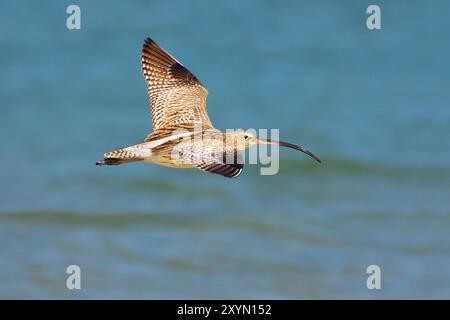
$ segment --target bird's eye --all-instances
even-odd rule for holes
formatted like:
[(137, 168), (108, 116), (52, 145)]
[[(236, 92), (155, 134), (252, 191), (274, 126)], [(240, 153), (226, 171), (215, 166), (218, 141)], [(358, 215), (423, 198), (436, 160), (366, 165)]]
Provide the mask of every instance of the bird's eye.
[(248, 139), (248, 135), (246, 135), (245, 134), (244, 139)]

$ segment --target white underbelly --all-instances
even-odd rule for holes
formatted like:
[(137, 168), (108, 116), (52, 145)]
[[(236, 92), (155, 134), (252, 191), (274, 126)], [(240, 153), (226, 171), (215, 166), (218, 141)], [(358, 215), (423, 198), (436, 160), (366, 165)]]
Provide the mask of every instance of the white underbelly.
[(149, 157), (143, 159), (144, 163), (151, 163), (173, 168), (193, 168), (192, 164), (180, 158), (174, 157), (156, 156), (153, 156)]

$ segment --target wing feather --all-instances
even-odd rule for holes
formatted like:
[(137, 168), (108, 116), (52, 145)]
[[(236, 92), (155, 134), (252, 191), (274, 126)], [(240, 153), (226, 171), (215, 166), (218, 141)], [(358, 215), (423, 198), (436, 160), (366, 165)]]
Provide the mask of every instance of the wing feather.
[(243, 165), (241, 164), (233, 164), (215, 163), (211, 164), (205, 163), (205, 164), (198, 166), (198, 168), (204, 171), (212, 173), (219, 174), (226, 177), (232, 178), (237, 177), (241, 174), (243, 169)]
[(227, 158), (225, 153), (220, 157), (215, 156), (210, 152), (206, 149), (198, 152), (193, 155), (193, 165), (203, 171), (222, 175), (223, 176), (231, 178), (238, 177), (242, 172), (244, 167), (243, 162), (242, 154), (238, 153), (235, 153), (233, 161), (230, 163), (226, 162)]
[(152, 122), (154, 131), (169, 127), (178, 127), (193, 129), (198, 127), (202, 129), (212, 128), (206, 109), (206, 101), (208, 93), (206, 89), (195, 76), (170, 54), (156, 44), (152, 39), (148, 38), (145, 42), (142, 51), (142, 68), (144, 76), (148, 84), (148, 92), (150, 100), (152, 117)]

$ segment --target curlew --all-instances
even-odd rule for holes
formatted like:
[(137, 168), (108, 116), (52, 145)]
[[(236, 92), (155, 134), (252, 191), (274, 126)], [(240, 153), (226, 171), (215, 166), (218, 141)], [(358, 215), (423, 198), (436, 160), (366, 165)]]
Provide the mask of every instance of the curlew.
[(303, 152), (319, 162), (319, 158), (305, 148), (285, 142), (259, 139), (253, 133), (241, 131), (223, 133), (213, 127), (206, 110), (207, 90), (196, 77), (177, 60), (148, 37), (144, 43), (141, 55), (141, 65), (143, 73), (148, 85), (148, 93), (150, 100), (153, 132), (146, 137), (143, 143), (105, 153), (103, 160), (98, 161), (96, 165), (117, 165), (133, 162), (141, 162), (152, 163), (175, 168), (194, 168), (228, 177), (238, 177), (243, 169), (242, 154), (250, 147), (260, 144), (284, 146)]

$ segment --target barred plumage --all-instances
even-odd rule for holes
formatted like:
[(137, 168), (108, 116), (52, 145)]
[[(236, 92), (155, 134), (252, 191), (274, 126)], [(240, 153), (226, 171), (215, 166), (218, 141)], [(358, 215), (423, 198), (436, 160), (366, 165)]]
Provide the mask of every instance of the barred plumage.
[(122, 159), (131, 158), (135, 158), (136, 156), (136, 154), (125, 150), (124, 149), (120, 149), (118, 150), (117, 150), (105, 153), (104, 156), (106, 158), (115, 158)]
[[(116, 165), (131, 162), (143, 161), (178, 168), (194, 168), (228, 177), (238, 177), (242, 171), (244, 165), (239, 160), (246, 149), (253, 145), (260, 144), (277, 144), (287, 146), (306, 153), (318, 160), (315, 156), (305, 149), (288, 143), (258, 140), (254, 135), (243, 132), (223, 134), (212, 126), (206, 110), (206, 102), (208, 91), (194, 75), (177, 60), (148, 37), (143, 46), (141, 56), (142, 71), (147, 82), (151, 108), (153, 132), (146, 137), (143, 143), (109, 152), (104, 154), (104, 159), (97, 162), (98, 165)], [(230, 158), (226, 155), (230, 155), (231, 163), (226, 161)], [(232, 143), (223, 143), (227, 140)]]
[(193, 129), (195, 124), (199, 125), (205, 129), (213, 127), (209, 119), (206, 109), (206, 101), (208, 92), (196, 77), (178, 61), (163, 49), (157, 45), (154, 41), (149, 38), (145, 41), (142, 51), (142, 57), (141, 64), (144, 76), (148, 84), (148, 92), (150, 100), (153, 126), (154, 131), (170, 126), (178, 126)]

